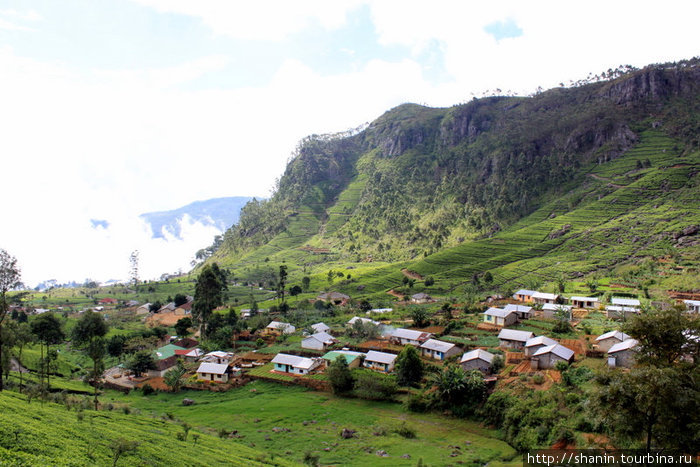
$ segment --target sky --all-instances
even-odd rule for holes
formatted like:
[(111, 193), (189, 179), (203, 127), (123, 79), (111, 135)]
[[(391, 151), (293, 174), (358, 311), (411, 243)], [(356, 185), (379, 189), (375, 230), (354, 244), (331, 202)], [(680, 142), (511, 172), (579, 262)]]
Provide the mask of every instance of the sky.
[(525, 95), (624, 64), (636, 66), (690, 58), (700, 53), (697, 26), (700, 2), (668, 0), (662, 4), (643, 1), (415, 1), (311, 0), (305, 1), (157, 0), (0, 0), (0, 144), (3, 202), (0, 246), (18, 259), (27, 286), (42, 280), (127, 279), (130, 252), (139, 250), (142, 280), (189, 268), (190, 259), (218, 233), (216, 228), (184, 219), (182, 237), (155, 238), (138, 214), (174, 209), (197, 200), (229, 196), (268, 196), (299, 141), (308, 135), (342, 131), (370, 122), (392, 107), (408, 102), (440, 107), (463, 103), (494, 89)]

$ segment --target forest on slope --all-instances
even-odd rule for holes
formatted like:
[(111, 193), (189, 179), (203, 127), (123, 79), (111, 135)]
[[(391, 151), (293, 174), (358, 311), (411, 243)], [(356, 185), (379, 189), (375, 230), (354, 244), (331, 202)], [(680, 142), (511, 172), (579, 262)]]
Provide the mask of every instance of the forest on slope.
[[(641, 241), (651, 248), (648, 254), (662, 254), (673, 232), (699, 222), (694, 202), (673, 205), (676, 199), (698, 200), (697, 172), (700, 141), (700, 60), (693, 60), (610, 73), (607, 80), (545, 91), (529, 97), (490, 97), (440, 110), (407, 103), (387, 112), (365, 128), (332, 135), (313, 135), (301, 141), (270, 200), (249, 202), (242, 210), (240, 221), (228, 231), (212, 257), (242, 279), (260, 280), (261, 264), (285, 262), (305, 272), (334, 265), (367, 264), (421, 265), (434, 256), (452, 256), (461, 264), (478, 264), (480, 258), (464, 254), (464, 250), (524, 228), (537, 231), (524, 245), (531, 251), (447, 275), (455, 277), (454, 288), (467, 276), (527, 259), (543, 256), (571, 241), (582, 252), (603, 242), (594, 239), (593, 230), (640, 209), (656, 210), (638, 217), (653, 220), (657, 237), (647, 228), (623, 242), (628, 248)], [(585, 210), (586, 223), (558, 223), (567, 212), (577, 220)], [(614, 255), (601, 264), (609, 268), (625, 259), (624, 255)], [(594, 262), (575, 269), (587, 271), (602, 266)], [(518, 284), (517, 277), (499, 276), (502, 281)], [(672, 214), (677, 207), (688, 212)], [(384, 281), (378, 289), (392, 285)]]

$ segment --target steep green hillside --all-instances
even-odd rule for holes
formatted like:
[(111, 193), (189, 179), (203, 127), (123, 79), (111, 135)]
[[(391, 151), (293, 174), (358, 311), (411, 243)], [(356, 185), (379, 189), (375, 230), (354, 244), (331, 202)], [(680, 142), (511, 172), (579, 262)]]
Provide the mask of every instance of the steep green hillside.
[(190, 431), (186, 440), (178, 439), (184, 432), (182, 426), (170, 421), (114, 411), (93, 411), (77, 412), (57, 404), (35, 402), (27, 403), (25, 397), (5, 390), (0, 395), (0, 465), (7, 466), (31, 465), (72, 466), (97, 465), (114, 465), (114, 451), (111, 446), (120, 441), (138, 443), (134, 450), (123, 454), (115, 465), (203, 465), (252, 466), (284, 466), (298, 465), (281, 458), (277, 458), (230, 440), (223, 440), (210, 434)]
[(401, 267), (437, 278), (433, 293), (464, 293), (475, 276), (491, 270), (495, 284), (514, 287), (532, 281), (548, 281), (561, 273), (570, 278), (612, 267), (633, 257), (661, 256), (674, 253), (697, 265), (697, 241), (676, 245), (673, 235), (686, 227), (700, 224), (697, 207), (700, 196), (696, 177), (700, 156), (700, 68), (694, 60), (677, 64), (657, 65), (629, 72), (608, 81), (571, 88), (553, 89), (531, 97), (492, 97), (445, 109), (433, 109), (407, 103), (391, 110), (362, 130), (338, 135), (312, 136), (301, 143), (270, 201), (251, 203), (243, 210), (240, 223), (228, 231), (213, 258), (242, 279), (270, 282), (278, 264), (287, 263), (292, 278), (317, 274), (320, 278), (330, 269), (351, 269), (352, 279), (336, 282), (332, 287), (355, 293), (360, 282), (364, 294), (381, 293), (402, 283)]

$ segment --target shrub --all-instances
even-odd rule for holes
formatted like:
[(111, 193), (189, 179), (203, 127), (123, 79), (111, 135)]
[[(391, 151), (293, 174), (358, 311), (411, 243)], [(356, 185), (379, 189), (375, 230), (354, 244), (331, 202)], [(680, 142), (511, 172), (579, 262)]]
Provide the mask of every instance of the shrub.
[(393, 430), (394, 432), (395, 433), (407, 439), (412, 439), (416, 438), (416, 430), (410, 427), (404, 422), (402, 424), (397, 427)]
[(569, 365), (567, 362), (563, 361), (557, 361), (554, 368), (555, 368), (555, 370), (562, 372), (566, 371), (569, 367)]
[(155, 390), (150, 384), (146, 383), (141, 387), (144, 396), (148, 396), (154, 393), (156, 391)]
[(538, 373), (533, 376), (532, 380), (534, 384), (540, 385), (544, 383), (544, 377), (542, 374)]
[(374, 372), (370, 370), (360, 370), (355, 372), (356, 377), (354, 387), (354, 392), (357, 397), (370, 400), (392, 400), (398, 389), (395, 377)]
[(406, 400), (405, 405), (408, 410), (412, 412), (422, 413), (428, 411), (428, 403), (423, 395), (419, 394), (412, 395)]

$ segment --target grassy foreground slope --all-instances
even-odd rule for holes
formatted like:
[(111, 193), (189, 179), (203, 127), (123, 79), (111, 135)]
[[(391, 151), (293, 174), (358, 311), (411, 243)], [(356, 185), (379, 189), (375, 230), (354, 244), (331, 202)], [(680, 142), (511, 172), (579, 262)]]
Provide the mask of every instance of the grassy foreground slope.
[(176, 437), (183, 432), (182, 427), (172, 422), (133, 414), (129, 415), (113, 411), (84, 411), (81, 416), (58, 404), (33, 402), (29, 405), (22, 395), (4, 390), (0, 395), (0, 466), (63, 466), (112, 465), (114, 455), (111, 444), (119, 440), (134, 441), (139, 443), (134, 451), (122, 455), (117, 465), (158, 465), (284, 466), (299, 465), (280, 457), (273, 459), (267, 454), (229, 440), (222, 440), (210, 434), (197, 433), (196, 443), (193, 429), (185, 442)]

